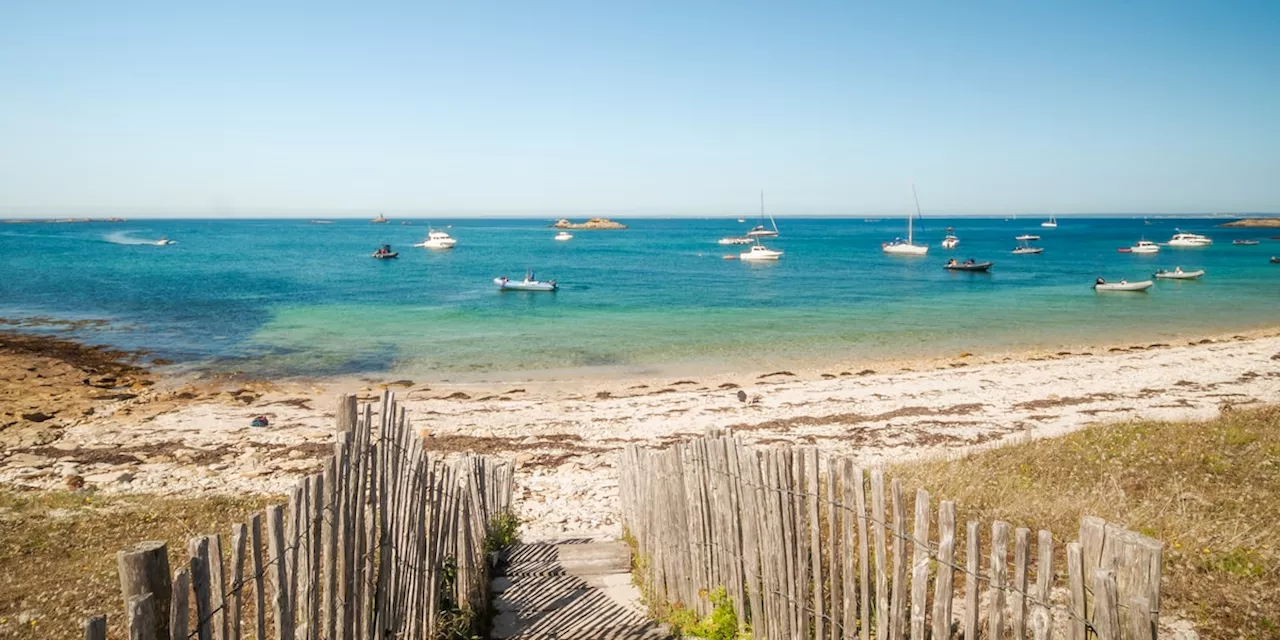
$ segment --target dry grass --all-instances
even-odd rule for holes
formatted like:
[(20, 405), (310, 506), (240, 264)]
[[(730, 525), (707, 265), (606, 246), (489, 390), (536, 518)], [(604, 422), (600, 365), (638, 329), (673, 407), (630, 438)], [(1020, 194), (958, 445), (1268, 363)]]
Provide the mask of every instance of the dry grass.
[(985, 451), (958, 461), (907, 464), (891, 470), (908, 487), (920, 486), (957, 503), (958, 521), (1002, 519), (1021, 526), (1051, 530), (1058, 541), (1076, 540), (1081, 516), (1093, 514), (1161, 540), (1165, 545), (1162, 611), (1193, 620), (1202, 638), (1280, 638), (1280, 406), (1230, 413), (1208, 422), (1141, 422), (1096, 426), (1067, 436)]
[(102, 497), (62, 492), (40, 492), (20, 493), (0, 489), (0, 638), (80, 638), (79, 622), (89, 615), (107, 613), (112, 637), (121, 637), (122, 605), (114, 555), (119, 549), (143, 540), (168, 540), (171, 568), (185, 567), (187, 538), (221, 532), (229, 537), (231, 523), (244, 522), (250, 513), (280, 499), (256, 498), (207, 498), (184, 500), (137, 496)]

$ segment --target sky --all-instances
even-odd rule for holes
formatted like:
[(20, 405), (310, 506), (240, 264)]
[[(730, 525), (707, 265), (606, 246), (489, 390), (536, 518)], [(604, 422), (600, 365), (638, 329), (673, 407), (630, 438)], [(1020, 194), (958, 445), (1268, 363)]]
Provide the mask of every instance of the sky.
[(476, 215), (732, 215), (756, 211), (760, 190), (775, 215), (890, 215), (909, 212), (914, 181), (924, 214), (1280, 212), (1280, 3), (1272, 0), (1003, 2), (715, 2), (711, 1), (557, 2), (122, 2), (0, 0), (0, 216), (103, 215), (157, 216)]

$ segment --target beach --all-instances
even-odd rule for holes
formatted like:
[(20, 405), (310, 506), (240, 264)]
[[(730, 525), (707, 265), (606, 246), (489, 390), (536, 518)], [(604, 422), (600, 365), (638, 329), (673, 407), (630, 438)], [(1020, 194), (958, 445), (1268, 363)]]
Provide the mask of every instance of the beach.
[[(687, 378), (531, 379), (521, 383), (427, 383), (378, 377), (263, 380), (147, 374), (147, 384), (128, 383), (133, 391), (101, 390), (91, 412), (73, 417), (39, 440), (14, 440), (0, 456), (0, 484), (35, 489), (85, 488), (106, 493), (146, 493), (164, 495), (281, 494), (300, 476), (319, 469), (321, 457), (332, 451), (334, 407), (338, 393), (356, 393), (362, 402), (373, 402), (387, 389), (397, 394), (430, 449), (444, 455), (465, 451), (510, 457), (518, 463), (516, 495), (523, 536), (529, 540), (575, 537), (618, 538), (617, 458), (621, 448), (630, 443), (657, 445), (698, 435), (709, 429), (730, 429), (748, 442), (810, 445), (872, 465), (960, 455), (986, 447), (1067, 433), (1089, 424), (1130, 419), (1201, 419), (1231, 408), (1271, 402), (1280, 395), (1280, 330), (1266, 330), (1164, 342), (1105, 344), (1059, 351), (1027, 351), (978, 355), (962, 353), (928, 359), (850, 361), (848, 366), (712, 372)], [(57, 358), (28, 351), (4, 353), (13, 368), (24, 358)], [(5, 380), (9, 396), (33, 383), (28, 380)], [(59, 385), (87, 387), (69, 371)], [(268, 427), (249, 426), (257, 415), (268, 418)]]

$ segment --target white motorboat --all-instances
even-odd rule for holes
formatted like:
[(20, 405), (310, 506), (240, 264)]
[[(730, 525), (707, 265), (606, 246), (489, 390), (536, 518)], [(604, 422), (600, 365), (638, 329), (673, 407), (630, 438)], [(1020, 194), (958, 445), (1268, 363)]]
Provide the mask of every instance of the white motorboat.
[(1042, 253), (1044, 249), (1041, 247), (1032, 247), (1024, 240), (1021, 245), (1018, 246), (1011, 252), (1016, 255), (1037, 254)]
[(941, 244), (943, 249), (952, 249), (958, 246), (959, 240), (954, 234), (952, 227), (947, 227), (947, 234)]
[(1179, 265), (1174, 271), (1159, 270), (1153, 274), (1155, 278), (1166, 279), (1197, 279), (1206, 273), (1203, 269), (1191, 271), (1183, 271)]
[(549, 291), (553, 292), (558, 289), (558, 285), (555, 280), (547, 281), (537, 281), (534, 276), (534, 273), (531, 271), (526, 274), (524, 280), (520, 281), (511, 280), (505, 277), (494, 278), (494, 282), (500, 290), (533, 291)]
[(784, 252), (775, 250), (771, 250), (760, 244), (757, 240), (756, 243), (751, 247), (750, 251), (739, 254), (739, 259), (743, 261), (777, 261)]
[(725, 237), (718, 240), (718, 245), (743, 245), (750, 244), (755, 241), (751, 238), (745, 237)]
[(1040, 235), (1028, 234), (1023, 234), (1015, 237), (1016, 240), (1021, 241), (1037, 241), (1041, 239)]
[(1153, 254), (1158, 253), (1160, 249), (1159, 245), (1153, 242), (1144, 240), (1140, 240), (1138, 243), (1126, 249), (1120, 249), (1120, 252), (1140, 254)]
[(1172, 247), (1204, 247), (1212, 244), (1212, 240), (1205, 236), (1197, 234), (1183, 232), (1179, 229), (1175, 229), (1175, 234), (1167, 244)]
[(742, 223), (746, 222), (744, 218), (739, 218), (738, 217), (737, 222)]
[[(913, 216), (908, 215), (908, 236), (906, 240), (897, 237), (893, 242), (882, 243), (882, 250), (886, 253), (896, 255), (922, 256), (927, 254), (928, 245), (918, 245), (914, 243), (913, 232)], [(921, 215), (915, 188), (912, 182), (912, 191), (916, 209), (915, 216), (920, 217)]]
[(1046, 228), (1057, 228), (1058, 224), (1055, 217), (1051, 215), (1048, 221), (1042, 222), (1040, 226)]
[(371, 219), (370, 223), (387, 223), (388, 220), (383, 214), (379, 213), (375, 218)]
[(571, 240), (574, 236), (566, 231), (560, 231), (555, 237), (554, 235), (554, 240), (559, 241), (566, 241)]
[(761, 224), (754, 227), (745, 234), (750, 238), (773, 237), (777, 237), (779, 234), (776, 223), (771, 214), (768, 216), (773, 229), (766, 228), (763, 223), (765, 217), (763, 199), (763, 193), (761, 190), (760, 199), (760, 218)]
[(442, 231), (430, 230), (427, 238), (424, 242), (413, 245), (415, 246), (430, 249), (451, 249), (456, 245), (457, 241), (448, 234)]
[(165, 246), (169, 245), (176, 244), (176, 241), (169, 239), (166, 237), (163, 237), (153, 243), (156, 246)]
[(1114, 283), (1108, 283), (1100, 277), (1093, 287), (1097, 291), (1125, 291), (1140, 292), (1145, 291), (1153, 286), (1153, 281), (1149, 280), (1132, 283), (1122, 279), (1121, 281)]

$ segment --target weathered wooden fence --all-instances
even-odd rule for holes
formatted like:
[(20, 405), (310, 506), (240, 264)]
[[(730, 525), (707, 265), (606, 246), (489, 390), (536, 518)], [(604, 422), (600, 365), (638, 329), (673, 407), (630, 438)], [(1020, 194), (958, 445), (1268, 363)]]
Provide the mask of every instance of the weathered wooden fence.
[(1084, 640), (1090, 633), (1103, 640), (1155, 638), (1160, 598), (1161, 545), (1156, 541), (1087, 516), (1081, 524), (1079, 541), (1066, 544), (1066, 589), (1055, 580), (1054, 540), (1049, 531), (1013, 530), (1013, 558), (1009, 559), (1010, 527), (1005, 521), (990, 524), (990, 544), (983, 545), (981, 523), (970, 521), (961, 546), (952, 501), (939, 502), (935, 520), (928, 491), (917, 490), (912, 519), (899, 481), (888, 482), (879, 469), (867, 473), (850, 460), (820, 456), (814, 448), (750, 447), (730, 436), (713, 435), (658, 450), (629, 445), (623, 453), (620, 486), (624, 525), (636, 542), (647, 597), (658, 606), (680, 604), (706, 615), (710, 606), (702, 593), (723, 586), (737, 611), (740, 627), (749, 624), (754, 637), (781, 640), (793, 638), (887, 640), (964, 637)]
[[(434, 636), (442, 624), (465, 624), (468, 616), (487, 606), (488, 564), (484, 546), (493, 518), (511, 508), (512, 465), (486, 457), (466, 456), (446, 461), (428, 454), (391, 393), (385, 393), (376, 419), (369, 404), (359, 413), (353, 395), (339, 398), (335, 447), (320, 473), (304, 478), (294, 487), (287, 505), (272, 506), (231, 529), (229, 555), (222, 535), (198, 536), (188, 542), (189, 564), (171, 572), (164, 542), (145, 542), (117, 553), (128, 635), (131, 640), (238, 640), (247, 637), (263, 640), (360, 640), (391, 637), (415, 640)], [(85, 639), (103, 640), (108, 629), (104, 615), (85, 622)]]

